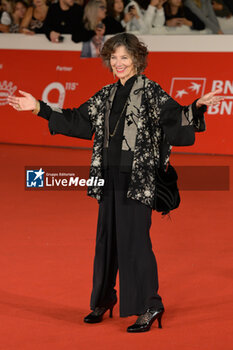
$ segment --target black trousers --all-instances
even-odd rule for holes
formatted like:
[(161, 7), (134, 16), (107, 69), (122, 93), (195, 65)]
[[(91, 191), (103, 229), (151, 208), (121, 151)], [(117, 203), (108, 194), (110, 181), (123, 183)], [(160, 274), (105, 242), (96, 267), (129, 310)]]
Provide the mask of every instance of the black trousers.
[(120, 304), (120, 317), (134, 315), (144, 314), (149, 307), (159, 308), (163, 306), (161, 298), (157, 293), (158, 289), (158, 284), (157, 263), (152, 248), (149, 232), (151, 224), (151, 215), (152, 209), (141, 202), (126, 198), (126, 194), (130, 178), (130, 173), (120, 173), (117, 169), (111, 168), (105, 171), (105, 176), (104, 195), (99, 207), (99, 212), (97, 228), (96, 245), (94, 263), (93, 288), (91, 296), (91, 310), (98, 306), (108, 306), (117, 299), (115, 287), (117, 271), (119, 270)]

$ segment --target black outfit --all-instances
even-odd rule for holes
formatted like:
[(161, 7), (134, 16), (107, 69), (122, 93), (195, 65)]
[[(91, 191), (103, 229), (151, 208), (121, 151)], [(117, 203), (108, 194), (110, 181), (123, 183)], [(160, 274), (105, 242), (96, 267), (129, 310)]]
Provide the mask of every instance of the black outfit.
[(98, 306), (107, 306), (112, 304), (116, 299), (116, 292), (114, 288), (116, 281), (117, 270), (119, 267), (120, 299), (120, 317), (144, 314), (148, 308), (152, 308), (156, 309), (163, 308), (161, 297), (157, 294), (158, 288), (158, 284), (157, 263), (152, 248), (149, 232), (151, 224), (151, 217), (152, 209), (141, 202), (126, 198), (126, 194), (130, 179), (130, 173), (125, 173), (117, 171), (115, 167), (110, 167), (104, 172), (105, 183), (103, 199), (100, 203), (97, 230), (94, 265), (93, 286), (91, 297), (91, 309), (93, 310)]
[(228, 8), (233, 15), (233, 4), (232, 0), (223, 0), (223, 1)]
[(49, 9), (45, 20), (44, 27), (44, 31), (48, 39), (50, 40), (50, 32), (53, 31), (63, 34), (71, 34), (75, 31), (77, 26), (82, 22), (83, 12), (83, 11), (82, 7), (76, 4), (75, 4), (67, 10), (65, 11), (61, 9), (59, 2), (58, 3), (52, 4)]
[(120, 33), (125, 31), (125, 30), (119, 21), (118, 22), (115, 18), (108, 16), (106, 16), (106, 17), (103, 21), (107, 29), (105, 34), (107, 35), (116, 34)]
[[(75, 31), (74, 31), (72, 36), (72, 40), (77, 43), (78, 42), (88, 41), (96, 34), (94, 30), (89, 30), (85, 28), (83, 22), (81, 21), (76, 27)], [(124, 28), (122, 26), (118, 21), (111, 17), (107, 16), (102, 22), (104, 23), (105, 27), (105, 35), (117, 34), (118, 33), (124, 32)]]
[(44, 34), (45, 32), (44, 26), (44, 22), (39, 20), (34, 17), (34, 11), (35, 11), (33, 8), (33, 12), (31, 20), (29, 25), (29, 29), (33, 31), (37, 34)]
[(175, 18), (185, 18), (193, 23), (191, 29), (197, 30), (201, 30), (205, 29), (205, 24), (191, 11), (188, 7), (184, 6), (179, 8), (177, 14), (175, 15), (170, 14), (168, 15), (166, 10), (165, 12), (165, 17), (166, 21)]
[[(126, 157), (128, 164), (126, 168), (123, 167), (119, 168), (124, 152), (128, 154), (128, 151), (122, 151), (121, 148), (125, 118), (125, 112), (119, 123), (115, 136), (111, 138), (108, 149), (105, 149), (104, 174), (105, 181), (103, 198), (100, 203), (99, 208), (94, 265), (93, 283), (93, 287), (91, 295), (91, 309), (93, 310), (97, 307), (110, 305), (117, 299), (114, 287), (116, 282), (116, 275), (119, 267), (120, 292), (120, 317), (144, 314), (148, 308), (158, 309), (163, 308), (162, 299), (157, 293), (158, 289), (158, 284), (157, 263), (152, 248), (149, 232), (151, 224), (151, 219), (152, 209), (148, 206), (138, 201), (133, 200), (126, 197), (127, 189), (129, 185), (131, 164), (129, 164), (129, 157)], [(116, 93), (113, 102), (109, 119), (109, 125), (110, 133), (112, 133), (125, 104), (137, 76), (136, 75), (127, 80), (124, 86), (119, 81)], [(39, 116), (49, 119), (51, 112), (51, 108), (41, 101)], [(80, 126), (77, 126), (88, 139), (90, 137), (87, 124), (80, 119)], [(87, 108), (87, 103), (84, 103), (81, 107), (84, 112)]]
[[(109, 119), (109, 129), (111, 135), (113, 133), (116, 126), (118, 120), (124, 107), (132, 87), (135, 81), (137, 76), (135, 75), (126, 81), (125, 85), (121, 84), (120, 79), (118, 82), (118, 87), (113, 102)], [(122, 151), (122, 143), (126, 108), (125, 108), (124, 112), (121, 118), (115, 133), (115, 137), (110, 137), (109, 148), (103, 150), (108, 154), (103, 157), (107, 160), (104, 165), (106, 167), (110, 166), (119, 167), (121, 162), (121, 157), (124, 157), (124, 153), (128, 153), (128, 151)], [(120, 170), (126, 172), (130, 172), (131, 170), (130, 163), (129, 166), (124, 169)]]
[[(105, 162), (100, 164), (104, 167), (103, 174), (105, 181), (103, 195), (100, 200), (96, 240), (96, 246), (94, 264), (93, 287), (91, 295), (91, 310), (101, 306), (108, 307), (117, 300), (115, 286), (117, 271), (119, 267), (120, 295), (120, 317), (143, 314), (150, 308), (155, 310), (163, 309), (162, 299), (158, 294), (158, 277), (156, 260), (152, 248), (149, 232), (151, 224), (151, 207), (141, 201), (127, 197), (127, 191), (131, 180), (131, 171), (122, 171), (122, 163), (123, 155), (132, 151), (125, 151), (121, 149), (124, 126), (131, 120), (123, 113), (114, 136), (110, 139), (109, 147), (105, 149)], [(91, 122), (92, 108), (96, 109), (92, 98), (77, 109), (69, 110), (53, 111), (49, 106), (40, 101), (40, 111), (38, 115), (49, 120), (49, 128), (52, 134), (59, 133), (65, 135), (91, 139), (94, 131), (91, 124), (95, 121), (97, 129), (98, 113), (96, 112), (94, 121)], [(184, 126), (180, 126), (181, 120), (177, 119), (181, 112), (180, 107), (176, 102), (167, 100), (166, 111), (161, 118), (166, 135), (171, 139), (171, 144), (176, 144), (176, 134), (181, 145), (193, 143), (193, 126), (186, 125), (186, 118)], [(117, 88), (110, 110), (109, 121), (109, 129), (112, 134), (120, 116), (136, 77), (132, 76), (123, 86), (118, 81)], [(200, 120), (204, 112), (201, 107), (197, 112), (194, 101), (192, 107), (196, 119), (200, 112)], [(104, 107), (107, 103), (107, 97), (103, 93), (103, 97), (95, 100), (98, 104), (103, 102)], [(131, 166), (130, 157), (125, 157), (128, 166)], [(103, 129), (96, 131), (97, 137)], [(144, 183), (140, 181), (138, 187), (142, 187)], [(182, 139), (188, 137), (188, 142)], [(137, 133), (140, 128), (137, 124)], [(189, 130), (192, 131), (189, 139)], [(105, 91), (106, 87), (100, 91)], [(185, 131), (181, 132), (183, 127)], [(174, 108), (174, 104), (178, 109)]]
[[(126, 195), (130, 179), (130, 167), (119, 170), (122, 153), (127, 152), (121, 150), (125, 117), (125, 113), (123, 113), (114, 136), (110, 140), (108, 149), (103, 151), (107, 152), (104, 175), (105, 180), (104, 197), (99, 206), (99, 211), (94, 265), (93, 288), (91, 296), (91, 309), (93, 310), (98, 306), (106, 306), (110, 305), (117, 299), (114, 287), (116, 282), (116, 275), (119, 267), (119, 273), (120, 287), (122, 292), (120, 295), (120, 317), (143, 314), (150, 307), (157, 309), (163, 308), (161, 297), (157, 294), (158, 284), (157, 263), (152, 248), (149, 232), (151, 224), (151, 208), (137, 201), (127, 199)], [(116, 93), (113, 102), (109, 119), (109, 130), (112, 135), (136, 78), (136, 75), (126, 81), (124, 87), (119, 80)]]

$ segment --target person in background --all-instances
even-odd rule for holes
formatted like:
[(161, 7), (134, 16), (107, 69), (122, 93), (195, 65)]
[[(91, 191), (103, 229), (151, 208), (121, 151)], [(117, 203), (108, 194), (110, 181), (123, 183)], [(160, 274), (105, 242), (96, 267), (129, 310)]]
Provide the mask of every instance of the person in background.
[(82, 21), (83, 14), (83, 10), (81, 6), (74, 3), (74, 0), (59, 0), (59, 2), (52, 4), (49, 8), (44, 24), (44, 31), (48, 39), (54, 43), (58, 43), (62, 39), (61, 34), (72, 34), (75, 30), (75, 29)]
[(47, 15), (48, 9), (48, 7), (46, 3), (46, 0), (33, 0), (33, 6), (29, 7), (23, 20), (20, 27), (20, 33), (29, 34), (27, 35), (32, 35), (36, 33), (44, 33), (44, 22)]
[(208, 28), (211, 33), (216, 34), (223, 34), (216, 16), (212, 7), (211, 0), (185, 0), (184, 4), (205, 24), (206, 28)]
[(212, 1), (212, 5), (216, 16), (217, 16), (218, 21), (224, 34), (233, 34), (233, 19), (232, 14), (228, 8), (225, 4), (223, 0), (214, 0), (216, 1)]
[(137, 31), (141, 34), (149, 34), (153, 33), (153, 28), (160, 28), (164, 25), (165, 21), (165, 17), (164, 13), (163, 4), (166, 0), (155, 0), (147, 1), (138, 0), (134, 1), (130, 1), (128, 5), (126, 6), (125, 11), (130, 13), (132, 17), (131, 21), (126, 25), (126, 31)]
[(12, 18), (13, 6), (13, 2), (10, 0), (2, 0), (2, 13), (0, 13), (0, 32), (6, 33), (9, 32), (10, 26), (12, 22)]
[(229, 19), (232, 15), (230, 11), (226, 5), (225, 5), (223, 0), (213, 0), (212, 2), (212, 6), (217, 17), (229, 17)]
[(143, 14), (139, 5), (136, 1), (130, 1), (126, 7), (125, 8), (125, 14), (129, 14), (128, 15), (130, 18), (130, 20), (128, 20), (125, 27), (127, 32), (136, 32), (140, 34), (145, 34), (147, 33), (147, 29), (143, 16)]
[(165, 23), (165, 17), (163, 5), (165, 4), (167, 0), (151, 0), (147, 7), (143, 12), (144, 20), (147, 26), (148, 30), (148, 34), (150, 34), (153, 30), (153, 28), (161, 28)]
[[(106, 17), (106, 8), (103, 2), (99, 1), (89, 1), (84, 10), (83, 23), (83, 28), (78, 31), (78, 36), (82, 36), (83, 40), (83, 46), (82, 50), (81, 57), (100, 57), (100, 52), (103, 46), (104, 41), (104, 37), (106, 28), (103, 21)], [(90, 40), (88, 41), (85, 39), (90, 37)], [(94, 31), (95, 35), (92, 35)]]
[(72, 36), (72, 40), (75, 42), (87, 41), (92, 40), (92, 42), (99, 43), (98, 46), (103, 40), (103, 36), (113, 34), (119, 33), (124, 31), (124, 29), (120, 23), (115, 19), (111, 17), (106, 16), (106, 8), (105, 3), (101, 0), (90, 0), (85, 7), (84, 12), (83, 21), (80, 25), (76, 27), (76, 30)]
[(132, 17), (131, 12), (129, 12), (125, 13), (124, 10), (125, 6), (123, 0), (108, 0), (107, 5), (107, 14), (108, 16), (113, 18), (119, 22), (121, 23), (122, 27), (124, 27), (125, 28), (127, 24), (131, 19)]
[(194, 14), (193, 14), (191, 10), (183, 4), (183, 0), (168, 0), (164, 5), (165, 14), (166, 20), (166, 26), (173, 27), (179, 27), (183, 25), (187, 26), (191, 29), (197, 30), (201, 30), (205, 29), (205, 24)]
[(9, 31), (11, 33), (17, 33), (19, 32), (21, 23), (26, 13), (28, 7), (27, 3), (23, 0), (17, 0), (14, 5), (13, 9), (12, 18), (12, 22), (10, 26)]

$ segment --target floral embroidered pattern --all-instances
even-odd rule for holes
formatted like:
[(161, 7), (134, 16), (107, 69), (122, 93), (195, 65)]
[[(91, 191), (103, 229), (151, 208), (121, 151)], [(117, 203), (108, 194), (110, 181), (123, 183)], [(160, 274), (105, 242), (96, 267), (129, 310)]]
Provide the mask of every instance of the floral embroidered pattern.
[[(161, 166), (160, 149), (163, 133), (160, 123), (160, 116), (162, 109), (166, 102), (173, 99), (156, 83), (150, 80), (143, 75), (138, 77), (137, 86), (142, 92), (142, 94), (135, 92), (135, 95), (140, 95), (140, 108), (136, 109), (134, 103), (134, 120), (137, 120), (137, 128), (133, 127), (134, 123), (128, 123), (131, 118), (126, 117), (124, 136), (129, 132), (129, 127), (136, 131), (136, 137), (133, 162), (132, 166), (131, 179), (127, 193), (127, 197), (141, 202), (152, 207), (154, 198), (155, 188), (155, 167)], [(89, 116), (95, 135), (90, 172), (90, 176), (102, 178), (102, 153), (104, 145), (105, 129), (105, 116), (108, 115), (111, 104), (108, 103), (111, 93), (116, 85), (112, 84), (106, 86), (88, 100), (88, 110)], [(88, 187), (88, 195), (95, 198), (99, 201), (101, 200), (103, 188), (96, 186)], [(163, 166), (165, 167), (169, 160), (171, 150), (171, 146), (167, 143), (166, 153), (163, 157)], [(190, 122), (194, 119), (187, 114), (192, 110), (180, 106), (181, 111)], [(128, 114), (130, 116), (131, 111), (129, 106)]]

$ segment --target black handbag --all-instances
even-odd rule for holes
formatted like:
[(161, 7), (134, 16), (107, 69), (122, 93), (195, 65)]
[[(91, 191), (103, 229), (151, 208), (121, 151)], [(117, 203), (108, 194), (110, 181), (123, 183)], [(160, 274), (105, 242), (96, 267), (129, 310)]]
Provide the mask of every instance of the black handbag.
[[(177, 184), (178, 176), (176, 171), (172, 165), (169, 162), (165, 171), (162, 167), (155, 167), (155, 177), (156, 183), (154, 197), (153, 205), (152, 209), (162, 213), (162, 215), (167, 215), (170, 211), (175, 209), (179, 207), (180, 201), (180, 197), (178, 188)], [(150, 108), (149, 99), (146, 93), (146, 90), (144, 90), (144, 93), (147, 98), (144, 102), (147, 109), (148, 115), (149, 117), (149, 112)], [(152, 131), (151, 122), (150, 118), (148, 118), (149, 126), (149, 130)], [(153, 138), (151, 134), (151, 141)], [(151, 113), (153, 114), (153, 110)], [(153, 140), (152, 143), (153, 145)]]
[(165, 172), (162, 168), (156, 168), (155, 175), (156, 180), (156, 184), (154, 198), (153, 209), (160, 212), (164, 215), (168, 214), (172, 210), (178, 208), (180, 203), (180, 197), (178, 188), (177, 184), (178, 176), (176, 171), (173, 166), (169, 163)]

